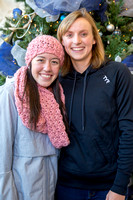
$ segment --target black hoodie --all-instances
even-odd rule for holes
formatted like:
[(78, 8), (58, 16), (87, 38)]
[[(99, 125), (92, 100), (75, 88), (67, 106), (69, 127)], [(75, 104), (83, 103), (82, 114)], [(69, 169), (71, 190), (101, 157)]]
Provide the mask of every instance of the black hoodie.
[(64, 77), (60, 77), (60, 82), (62, 85), (64, 90), (66, 102), (66, 107), (69, 119), (70, 131), (69, 137), (71, 142), (69, 146), (61, 150), (59, 162), (59, 167), (58, 182), (63, 185), (82, 189), (95, 190), (108, 190), (110, 189), (115, 192), (124, 195), (126, 192), (133, 167), (133, 80), (129, 70), (125, 65), (115, 62), (110, 62), (98, 69), (92, 69), (90, 65), (85, 72), (81, 74), (77, 72), (73, 69), (73, 71)]

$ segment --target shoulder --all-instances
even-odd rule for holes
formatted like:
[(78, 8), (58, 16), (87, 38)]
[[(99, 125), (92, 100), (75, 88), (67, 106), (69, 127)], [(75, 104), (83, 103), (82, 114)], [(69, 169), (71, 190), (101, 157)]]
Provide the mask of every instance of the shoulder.
[(121, 78), (123, 77), (124, 79), (124, 77), (128, 79), (128, 78), (132, 78), (132, 75), (128, 68), (125, 64), (113, 61), (109, 61), (111, 62), (108, 62), (101, 68), (104, 72), (105, 74), (113, 78), (117, 78), (117, 79), (121, 77)]
[(64, 78), (61, 74), (60, 72), (59, 75), (59, 81), (60, 83), (63, 79)]
[[(14, 92), (15, 88), (14, 79), (10, 79), (10, 80), (7, 79), (4, 85), (0, 86), (0, 109), (1, 113), (3, 112), (4, 114), (5, 112), (8, 117), (13, 116), (14, 120), (16, 115), (17, 118), (17, 116), (15, 100)], [(0, 117), (2, 117), (1, 115)]]
[(64, 76), (63, 77), (60, 73), (59, 76), (59, 82), (62, 83), (64, 81), (69, 80), (73, 80), (74, 78), (74, 73), (70, 72), (69, 73)]
[(130, 72), (128, 68), (125, 64), (118, 62), (114, 61), (110, 61), (106, 63), (103, 67), (103, 69), (107, 70), (108, 72), (108, 70), (112, 71), (117, 72), (127, 71)]
[(14, 88), (15, 90), (14, 78), (8, 78), (7, 76), (6, 81), (4, 84), (5, 85), (0, 86), (0, 95), (2, 100), (2, 96), (4, 99), (6, 96), (10, 97), (14, 97)]

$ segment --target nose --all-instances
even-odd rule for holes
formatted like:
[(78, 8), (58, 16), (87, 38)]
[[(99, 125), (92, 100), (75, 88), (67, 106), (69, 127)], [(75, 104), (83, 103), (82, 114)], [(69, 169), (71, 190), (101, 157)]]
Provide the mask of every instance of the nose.
[(48, 72), (49, 71), (51, 71), (51, 65), (50, 61), (47, 60), (44, 65), (43, 68), (44, 70)]
[(77, 34), (75, 34), (73, 40), (74, 43), (76, 44), (80, 44), (81, 43), (81, 39), (79, 35)]

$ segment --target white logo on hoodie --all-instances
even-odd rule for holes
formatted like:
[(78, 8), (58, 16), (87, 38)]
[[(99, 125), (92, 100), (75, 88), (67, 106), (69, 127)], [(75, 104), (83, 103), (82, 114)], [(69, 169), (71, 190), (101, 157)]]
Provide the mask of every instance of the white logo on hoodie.
[(106, 75), (104, 75), (103, 79), (106, 83), (106, 84), (110, 83), (110, 81)]

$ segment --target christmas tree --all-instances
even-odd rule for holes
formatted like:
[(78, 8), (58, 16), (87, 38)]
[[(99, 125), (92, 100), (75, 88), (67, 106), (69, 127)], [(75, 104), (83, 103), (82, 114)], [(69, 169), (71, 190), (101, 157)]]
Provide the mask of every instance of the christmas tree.
[(5, 42), (10, 44), (13, 48), (17, 47), (16, 51), (13, 55), (14, 59), (13, 58), (13, 62), (19, 66), (23, 63), (18, 60), (25, 56), (20, 56), (21, 53), (19, 53), (19, 57), (15, 57), (17, 52), (19, 52), (19, 46), (20, 48), (20, 52), (25, 51), (26, 48), (29, 42), (39, 34), (48, 34), (52, 35), (56, 37), (57, 29), (60, 23), (65, 17), (68, 14), (74, 10), (85, 7), (89, 13), (93, 16), (104, 44), (105, 48), (106, 56), (114, 60), (120, 61), (125, 59), (128, 56), (133, 54), (133, 10), (130, 11), (132, 4), (131, 6), (130, 0), (128, 6), (126, 3), (127, 0), (93, 0), (75, 0), (77, 1), (69, 0), (65, 1), (61, 0), (57, 1), (49, 0), (49, 2), (45, 0), (31, 0), (26, 0), (25, 5), (25, 13), (22, 14), (21, 10), (17, 8), (13, 10), (13, 18), (7, 18), (4, 28), (2, 30), (3, 34), (2, 38)]

